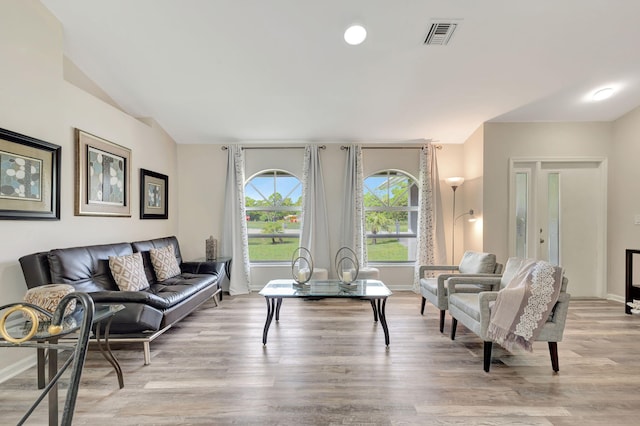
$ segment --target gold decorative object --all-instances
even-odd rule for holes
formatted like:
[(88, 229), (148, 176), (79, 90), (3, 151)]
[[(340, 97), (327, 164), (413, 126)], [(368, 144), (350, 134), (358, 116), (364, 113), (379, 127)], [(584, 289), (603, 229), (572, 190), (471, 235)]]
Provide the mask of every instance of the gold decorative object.
[[(16, 305), (6, 311), (4, 315), (0, 319), (0, 335), (8, 342), (16, 344), (19, 344), (29, 340), (36, 334), (39, 325), (38, 314), (35, 310), (29, 307), (21, 305)], [(25, 336), (21, 338), (13, 338), (8, 332), (6, 328), (6, 321), (11, 314), (20, 311), (26, 316), (30, 318), (31, 322), (31, 328)]]

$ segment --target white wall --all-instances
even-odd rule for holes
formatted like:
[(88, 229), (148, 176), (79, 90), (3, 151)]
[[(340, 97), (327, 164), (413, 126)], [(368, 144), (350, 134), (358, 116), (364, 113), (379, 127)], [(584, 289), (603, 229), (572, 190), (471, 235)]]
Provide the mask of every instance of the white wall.
[[(64, 80), (63, 67), (62, 29), (58, 21), (36, 0), (5, 0), (0, 3), (0, 56), (4, 64), (0, 69), (0, 127), (62, 146), (61, 185), (61, 219), (57, 221), (0, 221), (0, 233), (3, 243), (0, 247), (0, 305), (20, 301), (27, 289), (18, 260), (23, 255), (58, 247), (137, 240), (176, 234), (178, 230), (178, 203), (171, 200), (178, 188), (178, 179), (175, 142), (152, 120), (146, 124), (86, 93)], [(73, 137), (74, 126), (132, 150), (131, 203), (131, 218), (74, 217), (74, 165), (75, 147)], [(170, 207), (168, 220), (139, 220), (139, 168), (146, 168), (169, 176)], [(30, 361), (33, 350), (4, 349), (0, 351), (0, 381), (19, 367), (18, 361), (25, 357)]]

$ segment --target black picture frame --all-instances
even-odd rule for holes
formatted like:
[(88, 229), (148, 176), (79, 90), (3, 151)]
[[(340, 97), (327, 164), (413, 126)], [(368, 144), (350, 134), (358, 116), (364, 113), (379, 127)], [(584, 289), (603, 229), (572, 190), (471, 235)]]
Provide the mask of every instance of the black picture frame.
[(8, 130), (0, 128), (0, 220), (60, 220), (60, 188), (61, 146)]
[(168, 219), (168, 176), (166, 175), (140, 168), (140, 219)]

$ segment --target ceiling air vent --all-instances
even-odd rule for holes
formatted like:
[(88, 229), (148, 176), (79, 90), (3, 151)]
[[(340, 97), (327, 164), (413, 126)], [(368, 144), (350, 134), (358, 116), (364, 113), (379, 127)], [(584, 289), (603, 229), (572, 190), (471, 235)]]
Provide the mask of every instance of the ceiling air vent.
[(457, 26), (457, 23), (445, 22), (440, 22), (438, 23), (432, 23), (427, 36), (424, 42), (425, 45), (446, 45), (449, 41), (451, 37)]

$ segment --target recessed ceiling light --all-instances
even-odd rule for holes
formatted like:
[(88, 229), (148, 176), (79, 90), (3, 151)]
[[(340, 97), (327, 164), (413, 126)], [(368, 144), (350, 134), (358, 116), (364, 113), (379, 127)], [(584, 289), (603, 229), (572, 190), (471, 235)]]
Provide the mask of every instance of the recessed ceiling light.
[(351, 45), (358, 45), (362, 43), (366, 38), (367, 34), (366, 30), (363, 26), (359, 25), (353, 25), (346, 29), (344, 34), (344, 38), (347, 43)]
[(605, 88), (600, 89), (593, 93), (592, 98), (592, 100), (597, 101), (603, 100), (609, 98), (613, 93), (613, 89), (609, 87)]

